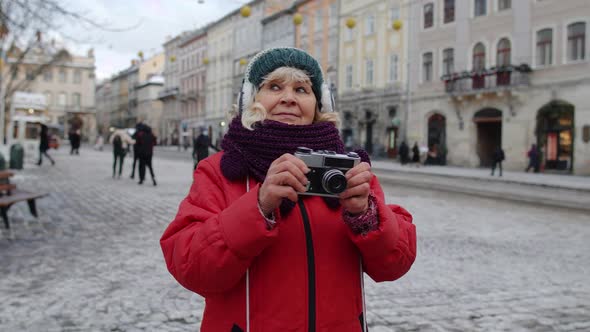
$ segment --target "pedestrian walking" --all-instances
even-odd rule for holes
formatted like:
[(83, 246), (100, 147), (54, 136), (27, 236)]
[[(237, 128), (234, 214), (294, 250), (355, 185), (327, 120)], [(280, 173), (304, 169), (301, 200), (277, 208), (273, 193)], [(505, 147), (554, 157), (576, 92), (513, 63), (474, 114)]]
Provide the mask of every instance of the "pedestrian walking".
[(69, 138), (71, 147), (70, 155), (75, 155), (73, 154), (79, 155), (79, 150), (81, 142), (81, 137), (80, 130), (78, 129), (72, 129), (69, 134)]
[(529, 159), (529, 163), (526, 169), (525, 168), (525, 172), (528, 172), (532, 168), (535, 174), (539, 172), (540, 164), (539, 158), (540, 156), (539, 151), (537, 148), (536, 144), (532, 144), (531, 147), (527, 153), (527, 155)]
[(211, 145), (210, 139), (208, 135), (207, 129), (204, 127), (200, 127), (200, 135), (193, 140), (193, 152), (194, 170), (200, 161), (208, 157), (209, 153), (209, 148)]
[(407, 141), (402, 141), (402, 142), (399, 149), (400, 160), (402, 165), (404, 165), (408, 163), (409, 161), (409, 148), (406, 142)]
[(115, 178), (116, 174), (117, 163), (119, 165), (118, 176), (119, 180), (121, 177), (122, 171), (125, 157), (127, 153), (129, 145), (136, 143), (128, 134), (125, 129), (118, 129), (114, 131), (109, 140), (109, 142), (113, 147), (113, 168), (112, 177)]
[(363, 161), (346, 172), (347, 189), (336, 197), (298, 195), (306, 191), (307, 177), (311, 167), (292, 154), (300, 147), (344, 153), (344, 145), (337, 127), (339, 116), (333, 109), (329, 87), (323, 81), (322, 71), (318, 62), (306, 52), (293, 48), (276, 48), (264, 51), (254, 56), (246, 69), (238, 104), (238, 114), (231, 122), (221, 145), (224, 150), (202, 161), (193, 175), (193, 182), (188, 195), (181, 203), (176, 217), (164, 232), (160, 242), (168, 269), (181, 285), (205, 297), (206, 305), (200, 331), (358, 331), (364, 329), (363, 272), (376, 281), (397, 280), (410, 269), (416, 254), (416, 235), (411, 215), (399, 206), (386, 204), (383, 190), (370, 168), (368, 153), (357, 151)]
[(419, 167), (420, 163), (420, 149), (417, 142), (414, 143), (412, 150), (412, 162), (417, 166), (415, 167)]
[(153, 135), (151, 127), (145, 125), (141, 127), (141, 130), (137, 134), (136, 145), (138, 145), (137, 151), (139, 162), (139, 180), (138, 184), (142, 185), (145, 179), (146, 168), (148, 168), (150, 172), (151, 178), (154, 186), (158, 185), (157, 184), (152, 166), (153, 148), (156, 143), (156, 137)]
[[(133, 157), (132, 170), (130, 178), (134, 180), (135, 171), (136, 169), (139, 165), (138, 160), (139, 162), (139, 155), (138, 148), (139, 150), (139, 146), (137, 143), (133, 145)], [(137, 135), (143, 130), (145, 125), (141, 122), (138, 122), (135, 127), (135, 131), (132, 136), (133, 140), (137, 140)]]
[(94, 148), (95, 150), (102, 151), (104, 146), (104, 138), (100, 130), (97, 136)]
[(50, 137), (48, 127), (44, 124), (40, 123), (40, 134), (39, 155), (39, 159), (37, 163), (37, 165), (41, 166), (42, 165), (43, 155), (45, 155), (50, 161), (52, 165), (55, 165), (55, 161), (53, 159), (47, 152), (49, 149), (49, 143)]
[(503, 150), (499, 144), (494, 151), (492, 158), (492, 161), (491, 176), (494, 176), (494, 173), (497, 166), (499, 167), (499, 177), (502, 177), (502, 163), (505, 159), (505, 154)]

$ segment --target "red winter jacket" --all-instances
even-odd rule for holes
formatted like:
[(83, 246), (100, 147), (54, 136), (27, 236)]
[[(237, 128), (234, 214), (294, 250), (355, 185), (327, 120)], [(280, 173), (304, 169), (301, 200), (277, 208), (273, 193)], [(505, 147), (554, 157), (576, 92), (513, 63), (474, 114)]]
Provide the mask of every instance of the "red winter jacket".
[(363, 269), (374, 281), (390, 281), (400, 278), (409, 270), (416, 257), (416, 235), (411, 215), (399, 206), (385, 204), (382, 190), (376, 178), (372, 179), (371, 186), (376, 197), (380, 224), (379, 229), (364, 235), (354, 235), (342, 220), (341, 209), (331, 211), (320, 197), (302, 196), (303, 205), (298, 204), (286, 217), (277, 216), (277, 226), (270, 231), (256, 204), (260, 185), (250, 178), (250, 192), (247, 192), (246, 180), (231, 182), (223, 177), (220, 168), (221, 152), (202, 161), (194, 173), (194, 181), (187, 197), (181, 202), (178, 213), (161, 238), (161, 245), (169, 271), (183, 286), (205, 297), (206, 305), (200, 331), (246, 331), (246, 272), (249, 268), (249, 291), (250, 331), (361, 331), (362, 307), (360, 260), (362, 255)]

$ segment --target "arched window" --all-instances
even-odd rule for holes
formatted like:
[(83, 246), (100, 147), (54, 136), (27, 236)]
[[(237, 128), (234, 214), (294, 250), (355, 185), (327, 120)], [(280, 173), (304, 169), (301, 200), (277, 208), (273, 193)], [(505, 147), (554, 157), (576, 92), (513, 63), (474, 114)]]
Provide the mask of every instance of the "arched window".
[(506, 38), (502, 38), (498, 43), (497, 48), (497, 66), (505, 66), (510, 65), (511, 61), (511, 45), (510, 41)]
[(582, 22), (577, 22), (572, 24), (568, 25), (567, 30), (568, 35), (567, 54), (567, 59), (570, 61), (585, 60), (585, 55), (586, 23)]
[(473, 51), (473, 70), (476, 71), (481, 71), (485, 69), (485, 59), (486, 55), (485, 46), (480, 42), (475, 45)]
[(548, 28), (549, 29), (544, 29), (537, 32), (536, 53), (537, 51), (536, 58), (537, 56), (536, 63), (538, 65), (543, 66), (552, 65), (552, 29)]

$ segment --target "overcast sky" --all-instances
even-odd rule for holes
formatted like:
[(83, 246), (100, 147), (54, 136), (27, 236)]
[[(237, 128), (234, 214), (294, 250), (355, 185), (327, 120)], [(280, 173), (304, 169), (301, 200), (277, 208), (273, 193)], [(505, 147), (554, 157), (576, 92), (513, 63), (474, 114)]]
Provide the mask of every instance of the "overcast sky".
[(79, 26), (68, 26), (61, 29), (67, 34), (78, 40), (85, 41), (77, 45), (69, 39), (63, 40), (75, 54), (85, 55), (88, 48), (95, 48), (96, 74), (98, 79), (104, 79), (129, 66), (131, 59), (136, 58), (139, 50), (143, 51), (145, 58), (163, 50), (162, 44), (170, 37), (175, 36), (183, 31), (198, 28), (218, 19), (247, 2), (243, 0), (204, 0), (204, 4), (199, 4), (197, 0), (90, 0), (86, 1), (72, 0), (62, 0), (66, 7), (81, 11), (98, 22), (108, 22), (107, 26), (117, 29), (139, 25), (132, 30), (121, 32), (110, 32), (97, 29), (86, 30)]

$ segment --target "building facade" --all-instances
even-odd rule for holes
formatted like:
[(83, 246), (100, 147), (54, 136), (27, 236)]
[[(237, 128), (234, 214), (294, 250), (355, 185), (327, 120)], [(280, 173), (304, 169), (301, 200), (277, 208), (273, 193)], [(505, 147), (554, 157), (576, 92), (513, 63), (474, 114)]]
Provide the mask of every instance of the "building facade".
[(489, 1), (481, 0), (459, 1), (423, 1), (411, 2), (412, 38), (415, 42), (410, 49), (411, 65), (411, 101), (408, 116), (408, 141), (426, 146), (439, 157), (442, 163), (473, 167), (489, 167), (495, 147), (502, 146), (506, 154), (505, 169), (524, 170), (527, 165), (527, 152), (534, 143), (541, 154), (541, 170), (561, 173), (590, 174), (590, 103), (583, 93), (590, 90), (590, 73), (588, 28), (590, 23), (590, 8), (584, 0), (574, 0), (566, 2), (548, 1)]
[(175, 145), (179, 144), (180, 124), (181, 119), (180, 114), (180, 105), (179, 94), (180, 78), (179, 51), (179, 46), (180, 36), (176, 36), (163, 44), (164, 48), (164, 89), (159, 93), (158, 98), (162, 101), (163, 113), (162, 119), (163, 123), (162, 129), (160, 134), (161, 136), (160, 143), (167, 145)]
[(407, 90), (404, 83), (406, 79), (406, 59), (407, 33), (402, 24), (396, 30), (393, 23), (406, 16), (407, 6), (406, 1), (381, 1), (369, 0), (361, 1), (343, 0), (340, 4), (340, 18), (338, 72), (338, 105), (343, 119), (342, 130), (343, 139), (347, 148), (361, 147), (375, 157), (396, 157), (397, 140), (401, 137), (404, 97)]
[(206, 91), (208, 97), (205, 118), (205, 124), (209, 132), (209, 136), (213, 145), (218, 146), (227, 130), (228, 116), (231, 113), (234, 102), (232, 88), (233, 90), (233, 35), (234, 31), (232, 15), (235, 14), (229, 14), (209, 26), (208, 31), (208, 55)]
[(206, 86), (206, 68), (205, 59), (207, 59), (207, 28), (202, 28), (182, 35), (179, 43), (180, 65), (180, 92), (181, 132), (180, 134), (182, 142), (185, 146), (191, 144), (193, 136), (198, 135), (198, 127), (205, 126)]
[(24, 92), (37, 93), (45, 95), (47, 107), (48, 124), (58, 128), (57, 132), (62, 138), (66, 138), (73, 122), (80, 125), (80, 129), (83, 141), (94, 140), (97, 133), (95, 98), (95, 62), (93, 50), (89, 50), (86, 56), (75, 55), (63, 50), (64, 56), (57, 59), (55, 54), (59, 51), (52, 46), (40, 43), (27, 52), (23, 60), (17, 60), (19, 51), (9, 54), (6, 62), (10, 65), (5, 67), (4, 77), (8, 77), (10, 69), (14, 63), (19, 68), (12, 75), (10, 80), (2, 80), (7, 94), (15, 88)]
[(261, 21), (262, 27), (262, 48), (264, 49), (278, 47), (295, 47), (295, 25), (293, 21), (293, 16), (297, 7), (293, 6), (279, 11), (266, 17)]

